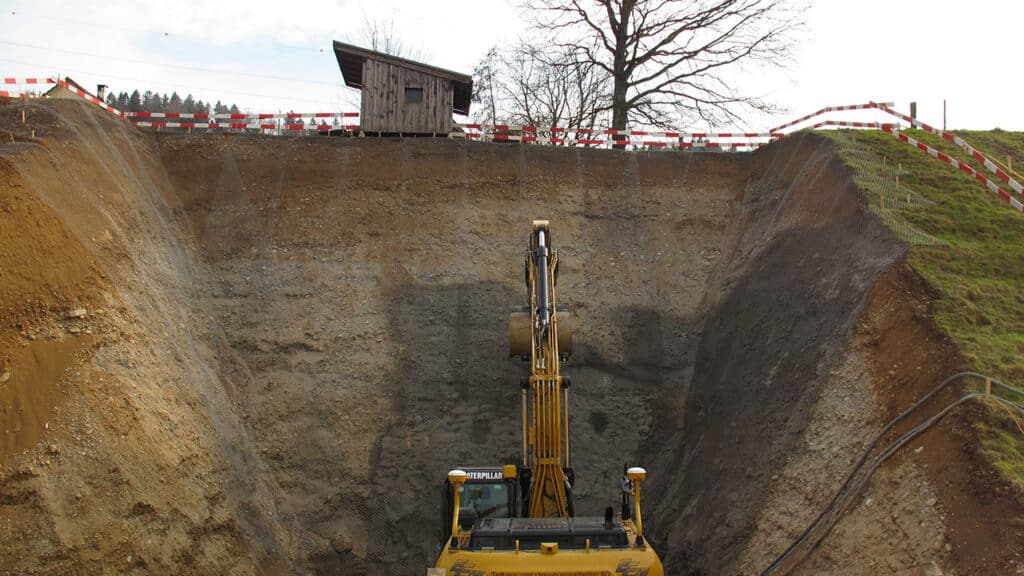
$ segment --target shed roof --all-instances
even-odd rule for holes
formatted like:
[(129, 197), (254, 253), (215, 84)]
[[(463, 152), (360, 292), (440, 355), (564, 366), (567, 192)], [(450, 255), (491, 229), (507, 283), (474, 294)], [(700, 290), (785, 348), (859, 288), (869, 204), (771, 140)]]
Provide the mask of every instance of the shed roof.
[[(98, 99), (98, 97), (93, 94), (69, 77), (65, 76), (62, 80), (72, 87), (81, 91), (90, 96)], [(47, 98), (52, 95), (61, 93), (66, 91), (67, 89), (59, 84), (56, 84), (42, 95)]]
[(453, 112), (465, 115), (469, 113), (472, 90), (472, 77), (467, 75), (407, 59), (339, 42), (334, 40), (333, 46), (346, 86), (362, 89), (362, 78), (363, 62), (368, 58), (404, 68), (451, 80), (454, 86)]

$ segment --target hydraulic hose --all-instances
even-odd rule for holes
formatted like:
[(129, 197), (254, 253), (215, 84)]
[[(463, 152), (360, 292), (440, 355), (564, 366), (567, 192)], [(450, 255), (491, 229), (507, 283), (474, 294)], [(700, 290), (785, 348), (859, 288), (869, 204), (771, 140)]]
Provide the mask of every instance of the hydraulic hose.
[[(1005, 384), (998, 380), (975, 372), (962, 372), (947, 378), (914, 404), (886, 425), (873, 439), (826, 508), (760, 576), (787, 575), (808, 556), (828, 534), (842, 515), (847, 511), (850, 502), (880, 465), (906, 444), (942, 419), (953, 410), (966, 402), (979, 398), (990, 398), (1024, 414), (1024, 406), (1003, 396), (991, 393), (991, 386), (996, 386), (1018, 395), (1024, 395), (1024, 391)], [(971, 376), (984, 379), (988, 384), (985, 392), (968, 393), (945, 407), (937, 413), (900, 436), (886, 447), (868, 463), (869, 459), (882, 440), (892, 429), (953, 382)], [(802, 552), (797, 554), (802, 547)]]

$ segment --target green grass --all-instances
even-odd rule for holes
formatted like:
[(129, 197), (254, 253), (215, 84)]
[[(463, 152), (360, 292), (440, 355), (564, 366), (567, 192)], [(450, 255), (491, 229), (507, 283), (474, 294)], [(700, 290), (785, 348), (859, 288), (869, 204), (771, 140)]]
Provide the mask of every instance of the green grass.
[[(982, 438), (982, 446), (981, 451), (984, 457), (988, 459), (999, 472), (1006, 479), (1020, 492), (1024, 492), (1024, 443), (1021, 439), (1019, 431), (1014, 428), (1006, 428), (1001, 422), (993, 423), (989, 422), (981, 426)], [(994, 411), (999, 409), (993, 407)]]
[(955, 131), (955, 133), (991, 159), (1005, 166), (1008, 162), (1008, 157), (1012, 159), (1013, 170), (1024, 177), (1024, 132), (1009, 132), (996, 129), (991, 131)]
[[(867, 150), (891, 172), (900, 171), (901, 184), (929, 201), (922, 203), (887, 203), (887, 211), (899, 222), (909, 223), (913, 228), (942, 242), (938, 246), (913, 243), (908, 259), (910, 266), (941, 293), (934, 310), (935, 323), (956, 342), (970, 368), (1015, 385), (1024, 385), (1024, 216), (968, 175), (881, 131), (823, 132), (840, 142), (840, 155), (853, 167), (858, 184), (879, 177), (870, 163), (865, 164), (862, 151)], [(990, 410), (986, 421), (978, 423), (982, 454), (1012, 483), (1024, 493), (1024, 439), (1004, 410)], [(997, 131), (957, 133), (984, 154), (996, 155), (1004, 161), (1009, 153), (1024, 166), (1024, 133)], [(924, 131), (910, 130), (907, 135), (972, 165), (986, 176), (993, 176), (956, 146)], [(906, 232), (896, 231), (904, 239)]]

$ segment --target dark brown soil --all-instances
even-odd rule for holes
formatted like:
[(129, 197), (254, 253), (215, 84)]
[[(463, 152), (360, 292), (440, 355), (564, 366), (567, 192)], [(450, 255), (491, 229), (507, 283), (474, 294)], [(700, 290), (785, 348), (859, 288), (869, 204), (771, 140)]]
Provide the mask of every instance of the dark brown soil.
[[(1015, 493), (977, 453), (978, 439), (971, 423), (978, 407), (969, 405), (920, 437), (913, 445), (919, 452), (912, 457), (923, 462), (946, 515), (948, 534), (957, 574), (1015, 574), (1024, 563), (1024, 549), (1018, 544), (1024, 541), (1024, 508)], [(936, 328), (931, 318), (933, 302), (938, 296), (912, 269), (903, 264), (886, 272), (874, 286), (858, 338), (871, 350), (869, 363), (883, 411), (889, 419), (905, 410), (950, 375), (965, 370), (966, 366), (954, 344)], [(921, 409), (921, 417), (911, 419), (897, 434), (921, 421), (964, 393), (963, 385), (955, 386)], [(894, 458), (896, 464), (912, 455), (906, 452)]]
[[(648, 458), (653, 471), (649, 490), (665, 496), (652, 505), (652, 523), (667, 552), (666, 563), (674, 573), (728, 574), (753, 533), (774, 470), (779, 470), (807, 428), (807, 417), (858, 316), (873, 279), (895, 261), (904, 250), (883, 227), (864, 215), (865, 208), (844, 167), (833, 159), (831, 143), (817, 136), (799, 136), (755, 155), (748, 192), (738, 216), (739, 239), (732, 254), (721, 260), (723, 283), (709, 288), (715, 296), (697, 326), (691, 378), (665, 391), (672, 404), (684, 406), (681, 411), (662, 411), (656, 421)], [(685, 400), (671, 402), (673, 394), (684, 394)]]

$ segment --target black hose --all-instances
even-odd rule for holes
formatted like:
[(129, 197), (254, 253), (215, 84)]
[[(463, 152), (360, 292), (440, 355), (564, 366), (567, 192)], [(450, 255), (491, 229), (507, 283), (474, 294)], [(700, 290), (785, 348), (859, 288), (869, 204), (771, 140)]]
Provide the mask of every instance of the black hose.
[[(1024, 394), (1021, 390), (1005, 384), (1000, 381), (975, 372), (961, 372), (946, 379), (914, 404), (886, 425), (873, 439), (826, 508), (776, 560), (761, 575), (770, 576), (786, 563), (796, 550), (808, 542), (812, 543), (810, 547), (785, 570), (781, 574), (787, 574), (801, 562), (818, 546), (848, 507), (847, 503), (852, 496), (856, 495), (876, 469), (886, 460), (911, 440), (941, 420), (951, 411), (965, 402), (981, 397), (989, 397), (1024, 413), (1024, 406), (1001, 396), (978, 392), (968, 394), (945, 407), (939, 412), (902, 435), (889, 445), (865, 468), (864, 466), (883, 438), (896, 426), (922, 405), (930, 400), (951, 383), (962, 378), (974, 376), (987, 380), (991, 384), (1017, 394)], [(811, 541), (810, 536), (824, 524), (825, 530)]]

